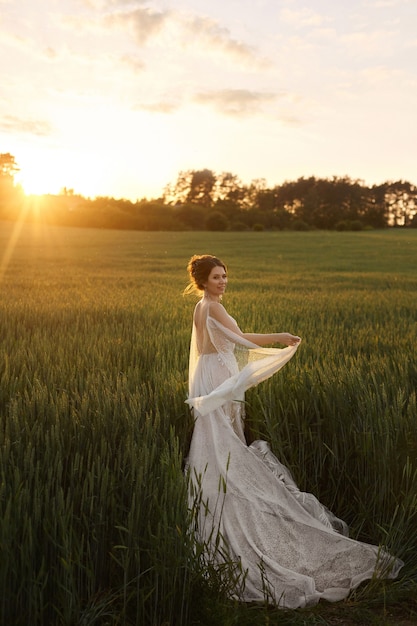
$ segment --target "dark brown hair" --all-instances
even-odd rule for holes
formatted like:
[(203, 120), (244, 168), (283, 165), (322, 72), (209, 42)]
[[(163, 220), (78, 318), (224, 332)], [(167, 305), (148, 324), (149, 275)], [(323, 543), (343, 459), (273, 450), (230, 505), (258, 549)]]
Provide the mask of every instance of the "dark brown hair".
[(188, 263), (187, 268), (190, 279), (190, 283), (184, 291), (184, 294), (186, 294), (204, 291), (204, 284), (208, 279), (210, 273), (214, 267), (222, 267), (227, 272), (226, 265), (218, 258), (212, 255), (193, 255)]

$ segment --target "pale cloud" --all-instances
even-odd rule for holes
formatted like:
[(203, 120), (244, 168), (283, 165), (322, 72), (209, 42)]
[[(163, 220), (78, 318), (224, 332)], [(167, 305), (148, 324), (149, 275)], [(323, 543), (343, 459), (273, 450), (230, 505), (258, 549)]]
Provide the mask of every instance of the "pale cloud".
[(141, 4), (143, 4), (148, 0), (80, 0), (83, 5), (96, 10), (107, 9), (113, 7), (123, 7)]
[(5, 46), (12, 47), (17, 51), (24, 51), (28, 49), (31, 45), (31, 41), (26, 37), (20, 34), (16, 34), (12, 32), (6, 32), (6, 30), (0, 30), (0, 44)]
[(351, 50), (354, 55), (363, 57), (365, 55), (371, 56), (380, 55), (385, 56), (389, 55), (395, 42), (396, 32), (392, 30), (381, 30), (372, 32), (366, 31), (358, 31), (349, 33), (341, 36), (340, 41), (346, 45)]
[(209, 106), (221, 113), (228, 115), (238, 116), (243, 115), (252, 115), (260, 112), (265, 104), (269, 104), (277, 99), (277, 94), (253, 91), (242, 89), (222, 89), (222, 90), (203, 92), (196, 94), (193, 99), (196, 103)]
[(375, 0), (365, 4), (366, 7), (379, 9), (380, 8), (391, 8), (410, 4), (410, 0)]
[(294, 26), (299, 27), (311, 26), (316, 27), (321, 27), (332, 20), (327, 16), (317, 13), (310, 9), (304, 8), (297, 10), (288, 8), (284, 8), (280, 13), (281, 20)]
[(52, 135), (53, 130), (51, 126), (47, 121), (43, 120), (26, 119), (11, 115), (6, 114), (1, 116), (0, 121), (0, 128), (3, 132), (17, 134), (28, 134), (43, 137)]
[(334, 28), (328, 27), (319, 27), (310, 32), (310, 36), (317, 40), (318, 40), (322, 43), (330, 44), (334, 43), (337, 39), (337, 32)]
[(169, 12), (162, 12), (153, 11), (145, 7), (123, 12), (118, 12), (107, 15), (104, 20), (107, 25), (112, 26), (119, 26), (123, 27), (127, 26), (132, 31), (136, 41), (140, 46), (144, 46), (150, 39), (158, 35), (164, 26), (168, 18)]
[(49, 46), (45, 49), (44, 50), (44, 55), (50, 60), (54, 60), (58, 57), (58, 53), (57, 52), (53, 47)]
[(60, 25), (64, 30), (68, 30), (73, 32), (78, 36), (84, 33), (90, 34), (91, 33), (97, 34), (103, 30), (103, 28), (96, 16), (94, 17), (71, 14), (72, 15), (61, 15), (60, 20)]
[(124, 7), (128, 6), (141, 5), (147, 3), (147, 0), (105, 0), (104, 2), (105, 6), (119, 6)]
[(139, 59), (131, 55), (121, 55), (120, 60), (121, 64), (125, 66), (131, 70), (136, 74), (142, 72), (145, 68), (145, 64)]
[(167, 100), (163, 100), (150, 103), (142, 103), (135, 106), (132, 110), (139, 111), (145, 111), (150, 113), (161, 114), (165, 115), (175, 113), (180, 107), (180, 103)]
[(358, 76), (362, 83), (361, 90), (373, 89), (378, 88), (383, 92), (390, 93), (394, 84), (397, 90), (407, 86), (410, 77), (404, 70), (380, 65), (378, 66), (366, 68), (361, 71)]
[[(138, 45), (143, 46), (161, 37), (163, 31), (169, 31), (169, 37), (165, 37), (165, 43), (178, 50), (192, 47), (206, 52), (220, 53), (235, 62), (254, 65), (258, 67), (265, 67), (271, 64), (259, 55), (256, 49), (244, 42), (234, 37), (228, 28), (224, 27), (219, 21), (206, 16), (188, 14), (174, 10), (158, 11), (152, 10), (147, 7), (137, 7), (124, 10), (109, 11), (104, 17), (103, 21), (107, 27), (128, 28), (133, 34)], [(117, 6), (126, 5), (125, 0), (115, 0), (110, 4)]]
[[(249, 117), (259, 115), (268, 115), (270, 119), (277, 119), (286, 125), (299, 125), (300, 121), (292, 111), (293, 107), (300, 108), (300, 97), (295, 94), (264, 92), (246, 89), (220, 89), (200, 91), (190, 95), (171, 93), (152, 101), (146, 102), (142, 101), (134, 106), (132, 110), (161, 114), (170, 114), (190, 105), (198, 105), (207, 107), (224, 116)], [(275, 106), (279, 100), (280, 110)]]
[(258, 64), (266, 64), (266, 61), (261, 59), (255, 49), (247, 44), (234, 38), (229, 30), (216, 21), (208, 17), (194, 16), (190, 18), (183, 20), (183, 26), (185, 33), (185, 42), (191, 43), (198, 46), (202, 45), (212, 51), (219, 51), (223, 53), (227, 56), (241, 62), (248, 62)]

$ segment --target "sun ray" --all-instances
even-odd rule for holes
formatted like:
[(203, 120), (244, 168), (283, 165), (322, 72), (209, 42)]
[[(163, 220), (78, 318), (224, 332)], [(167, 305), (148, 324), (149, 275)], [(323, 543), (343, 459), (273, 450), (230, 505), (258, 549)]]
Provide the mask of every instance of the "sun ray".
[(26, 220), (29, 209), (28, 203), (23, 203), (19, 216), (15, 223), (11, 234), (0, 262), (0, 283), (2, 282), (6, 271), (8, 267), (21, 232)]

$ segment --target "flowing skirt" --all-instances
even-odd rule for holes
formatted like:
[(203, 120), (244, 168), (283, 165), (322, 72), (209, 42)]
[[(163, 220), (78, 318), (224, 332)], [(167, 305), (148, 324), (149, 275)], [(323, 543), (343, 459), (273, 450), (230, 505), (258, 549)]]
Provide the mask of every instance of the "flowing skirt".
[[(374, 576), (396, 578), (403, 563), (377, 547), (348, 538), (346, 524), (337, 518), (311, 494), (301, 492), (287, 469), (271, 452), (266, 442), (257, 441), (248, 446), (245, 441), (242, 425), (242, 402), (230, 401), (203, 416), (194, 410), (195, 424), (188, 460), (192, 488), (191, 499), (200, 490), (202, 498), (198, 519), (198, 532), (201, 540), (217, 554), (216, 558), (220, 561), (222, 552), (239, 562), (245, 575), (243, 591), (235, 596), (245, 601), (271, 601), (280, 607), (295, 608), (313, 605), (322, 598), (331, 601), (341, 600), (363, 581)], [(235, 373), (232, 365), (224, 363), (218, 354), (201, 355), (194, 376), (192, 393), (196, 396), (207, 395)]]

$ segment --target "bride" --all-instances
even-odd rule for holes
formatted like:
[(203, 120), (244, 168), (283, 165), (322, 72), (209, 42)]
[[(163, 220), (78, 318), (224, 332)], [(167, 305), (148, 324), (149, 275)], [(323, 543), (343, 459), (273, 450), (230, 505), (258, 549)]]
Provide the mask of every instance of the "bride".
[[(189, 260), (188, 268), (190, 283), (184, 293), (196, 292), (203, 295), (195, 307), (190, 350), (189, 395), (187, 402), (192, 408), (195, 423), (187, 464), (190, 475), (190, 499), (196, 501), (196, 493), (201, 495), (197, 522), (199, 537), (220, 564), (222, 558), (239, 562), (243, 575), (243, 589), (235, 596), (247, 602), (268, 600), (281, 607), (296, 608), (316, 604), (321, 598), (331, 601), (342, 600), (363, 581), (374, 576), (395, 578), (403, 564), (380, 548), (350, 539), (346, 524), (335, 516), (311, 494), (300, 491), (287, 468), (278, 461), (265, 441), (255, 441), (249, 447), (245, 440), (243, 425), (245, 391), (274, 374), (293, 357), (301, 341), (299, 337), (286, 332), (266, 334), (243, 333), (220, 302), (227, 286), (227, 270), (223, 262), (212, 255), (195, 255)], [(262, 347), (274, 343), (284, 344), (284, 348)]]

